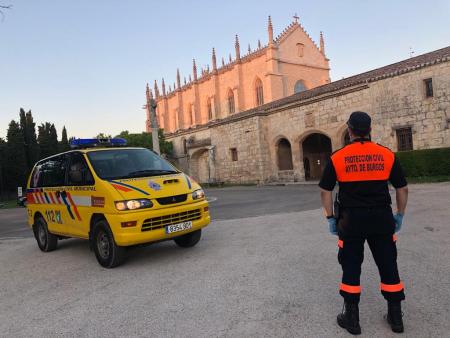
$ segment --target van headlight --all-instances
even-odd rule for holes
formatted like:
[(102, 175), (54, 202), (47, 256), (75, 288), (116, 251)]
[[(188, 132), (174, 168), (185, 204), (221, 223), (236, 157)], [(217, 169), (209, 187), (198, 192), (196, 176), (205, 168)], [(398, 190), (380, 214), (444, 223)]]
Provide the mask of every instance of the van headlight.
[(201, 189), (197, 189), (199, 190), (195, 190), (192, 194), (193, 201), (194, 200), (196, 200), (201, 199), (205, 197), (205, 194), (203, 190)]
[(146, 208), (150, 208), (154, 205), (153, 204), (149, 199), (135, 199), (131, 200), (115, 201), (115, 205), (116, 209), (120, 211), (133, 210)]

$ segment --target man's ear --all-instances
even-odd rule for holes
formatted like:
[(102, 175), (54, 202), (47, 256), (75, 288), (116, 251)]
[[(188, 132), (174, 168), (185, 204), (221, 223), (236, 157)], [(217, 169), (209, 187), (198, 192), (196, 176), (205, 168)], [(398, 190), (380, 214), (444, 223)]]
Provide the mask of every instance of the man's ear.
[(352, 137), (353, 139), (354, 135), (351, 129), (349, 128), (351, 127), (347, 127), (347, 128), (348, 133), (351, 139)]

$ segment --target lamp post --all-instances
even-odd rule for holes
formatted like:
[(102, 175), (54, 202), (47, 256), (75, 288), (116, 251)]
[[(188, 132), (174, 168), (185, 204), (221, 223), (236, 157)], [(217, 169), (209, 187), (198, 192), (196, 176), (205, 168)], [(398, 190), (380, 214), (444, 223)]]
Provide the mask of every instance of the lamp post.
[(147, 101), (146, 107), (150, 120), (152, 139), (153, 151), (155, 151), (158, 155), (160, 154), (159, 139), (159, 128), (156, 114), (156, 110), (157, 106), (156, 102), (153, 98), (151, 91), (147, 83), (146, 93), (146, 97)]

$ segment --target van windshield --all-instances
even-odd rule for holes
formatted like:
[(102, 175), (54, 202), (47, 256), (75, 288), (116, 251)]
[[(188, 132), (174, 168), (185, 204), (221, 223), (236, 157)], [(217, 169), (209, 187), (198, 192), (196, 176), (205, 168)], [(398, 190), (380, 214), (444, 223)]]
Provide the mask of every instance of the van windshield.
[(170, 164), (148, 149), (114, 149), (108, 150), (104, 149), (87, 153), (90, 162), (97, 175), (102, 179), (110, 180), (113, 179), (120, 179), (155, 176), (172, 174), (180, 172)]

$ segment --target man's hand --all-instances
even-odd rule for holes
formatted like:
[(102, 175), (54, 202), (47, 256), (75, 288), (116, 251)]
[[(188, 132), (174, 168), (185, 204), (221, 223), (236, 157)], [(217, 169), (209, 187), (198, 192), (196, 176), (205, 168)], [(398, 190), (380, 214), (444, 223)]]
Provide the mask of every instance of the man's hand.
[(332, 217), (327, 219), (329, 225), (329, 229), (330, 233), (334, 235), (338, 235), (337, 230), (337, 226), (336, 228), (337, 223), (336, 218)]
[(399, 232), (401, 230), (404, 214), (400, 213), (396, 213), (394, 216), (395, 224), (395, 232)]

